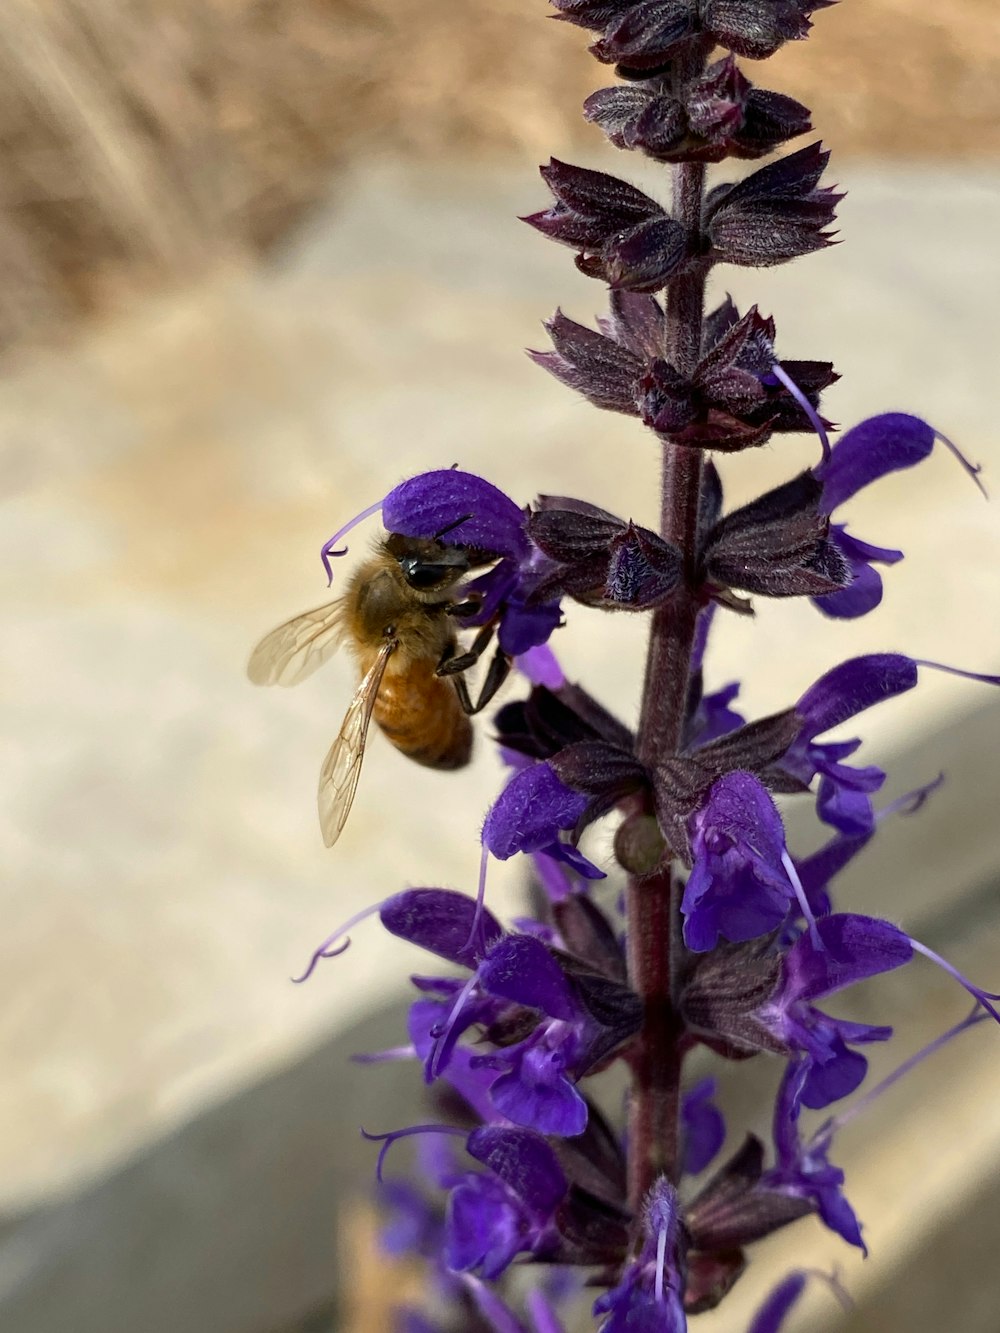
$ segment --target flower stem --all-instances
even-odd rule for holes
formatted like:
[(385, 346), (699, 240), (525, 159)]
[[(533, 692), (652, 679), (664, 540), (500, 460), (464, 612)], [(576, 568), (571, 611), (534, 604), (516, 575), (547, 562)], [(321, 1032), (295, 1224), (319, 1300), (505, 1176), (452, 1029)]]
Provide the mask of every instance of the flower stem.
[[(627, 895), (630, 982), (644, 1004), (644, 1020), (632, 1056), (629, 1143), (629, 1197), (635, 1212), (656, 1178), (663, 1173), (676, 1183), (680, 1170), (680, 1137), (681, 1027), (674, 1008), (671, 985), (683, 947), (680, 934), (679, 885), (669, 850), (653, 875), (630, 878)], [(648, 766), (678, 753), (682, 743), (698, 605), (697, 572), (697, 532), (702, 473), (701, 453), (666, 440), (662, 441), (661, 534), (684, 553), (685, 578), (671, 599), (653, 612), (638, 736), (639, 758)], [(699, 266), (670, 282), (666, 294), (666, 357), (683, 375), (692, 375), (701, 353), (705, 271)], [(700, 230), (705, 171), (702, 164), (681, 164), (674, 168), (674, 215), (694, 237)]]

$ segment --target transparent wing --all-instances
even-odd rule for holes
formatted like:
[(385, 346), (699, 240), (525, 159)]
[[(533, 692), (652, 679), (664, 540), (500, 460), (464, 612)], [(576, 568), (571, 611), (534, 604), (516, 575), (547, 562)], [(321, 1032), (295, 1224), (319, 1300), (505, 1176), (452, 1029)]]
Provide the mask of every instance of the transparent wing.
[(345, 826), (354, 798), (360, 774), (367, 734), (375, 702), (389, 658), (396, 645), (392, 642), (387, 642), (359, 685), (351, 701), (339, 734), (328, 752), (321, 769), (318, 793), (320, 825), (326, 847), (332, 847)]
[(270, 632), (254, 648), (248, 663), (247, 674), (252, 682), (259, 685), (293, 685), (310, 675), (336, 651), (343, 637), (344, 617), (342, 599), (294, 617)]

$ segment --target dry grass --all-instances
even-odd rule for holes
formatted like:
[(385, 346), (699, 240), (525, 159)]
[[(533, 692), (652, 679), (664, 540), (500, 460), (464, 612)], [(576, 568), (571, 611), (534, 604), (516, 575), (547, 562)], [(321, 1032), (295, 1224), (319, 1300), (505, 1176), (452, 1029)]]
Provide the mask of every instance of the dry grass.
[[(579, 98), (602, 80), (602, 71), (584, 56), (585, 34), (544, 20), (544, 0), (211, 0), (5, 0), (0, 21), (0, 346), (124, 299), (148, 286), (189, 278), (228, 255), (258, 251), (276, 241), (336, 179), (336, 165), (373, 143), (427, 156), (522, 146), (540, 154), (553, 143), (593, 134), (578, 123)], [(790, 47), (772, 63), (767, 79), (815, 105), (817, 123), (839, 149), (962, 156), (1000, 149), (1000, 9), (993, 0), (953, 0), (945, 11), (935, 0), (857, 0), (818, 15), (819, 41)]]

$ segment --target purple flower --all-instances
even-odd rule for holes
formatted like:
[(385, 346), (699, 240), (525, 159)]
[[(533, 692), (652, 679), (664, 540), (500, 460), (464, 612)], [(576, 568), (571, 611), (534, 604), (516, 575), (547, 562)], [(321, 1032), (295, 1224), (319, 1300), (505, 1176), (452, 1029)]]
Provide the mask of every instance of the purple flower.
[(802, 1104), (801, 1097), (807, 1074), (804, 1063), (790, 1062), (782, 1080), (776, 1101), (773, 1126), (776, 1163), (761, 1179), (761, 1188), (808, 1201), (814, 1206), (825, 1225), (867, 1255), (858, 1220), (842, 1191), (845, 1173), (828, 1162), (829, 1142), (813, 1140), (804, 1145), (799, 1133), (798, 1124)]
[(678, 1252), (678, 1209), (675, 1191), (665, 1177), (659, 1177), (644, 1204), (643, 1225), (643, 1244), (638, 1256), (626, 1265), (619, 1283), (594, 1303), (594, 1313), (609, 1315), (600, 1326), (601, 1333), (683, 1333), (687, 1326), (683, 1303), (683, 1283)]
[[(829, 456), (813, 469), (813, 474), (823, 487), (821, 506), (824, 513), (830, 514), (858, 492), (887, 474), (914, 466), (930, 455), (936, 439), (941, 439), (978, 483), (979, 468), (968, 463), (955, 447), (920, 418), (902, 413), (888, 413), (865, 420), (845, 433), (833, 447)], [(833, 540), (850, 566), (854, 580), (849, 587), (813, 599), (816, 606), (827, 615), (837, 618), (855, 618), (868, 613), (881, 602), (883, 592), (882, 581), (873, 564), (895, 564), (904, 557), (901, 551), (869, 544), (849, 534), (845, 525), (837, 523), (831, 530)]]
[(821, 819), (847, 835), (869, 835), (875, 826), (871, 795), (882, 787), (886, 774), (876, 766), (856, 768), (843, 762), (859, 748), (860, 740), (820, 742), (815, 739), (871, 706), (913, 688), (917, 682), (917, 663), (901, 654), (874, 654), (849, 660), (823, 675), (799, 700), (795, 710), (804, 721), (799, 738), (780, 762), (780, 768), (807, 787), (818, 774), (817, 810)]
[(386, 496), (381, 509), (387, 530), (411, 537), (436, 538), (446, 545), (461, 546), (498, 563), (486, 573), (470, 581), (463, 589), (464, 596), (481, 598), (480, 608), (457, 622), (464, 627), (484, 626), (497, 618), (499, 647), (512, 657), (545, 643), (561, 619), (558, 601), (533, 602), (531, 593), (538, 578), (539, 554), (528, 538), (525, 513), (509, 497), (483, 478), (453, 469), (445, 469), (421, 474), (402, 483)]
[(711, 788), (704, 805), (691, 819), (692, 869), (685, 888), (681, 908), (684, 918), (684, 939), (689, 949), (699, 953), (715, 948), (720, 936), (734, 942), (751, 940), (782, 925), (795, 899), (795, 889), (789, 875), (783, 824), (774, 803), (760, 782), (748, 772), (733, 772), (718, 780)]
[(803, 934), (784, 956), (779, 990), (755, 1012), (755, 1020), (789, 1050), (803, 1053), (798, 1095), (802, 1105), (816, 1110), (850, 1094), (861, 1084), (867, 1072), (867, 1060), (850, 1046), (889, 1039), (891, 1027), (866, 1025), (830, 1017), (814, 1007), (813, 1003), (860, 981), (903, 966), (912, 959), (913, 949), (907, 937), (889, 923), (853, 913), (826, 916), (816, 923), (816, 941), (809, 932)]
[(526, 1130), (489, 1127), (476, 1130), (468, 1138), (467, 1150), (474, 1159), (489, 1168), (489, 1174), (468, 1172), (450, 1193), (446, 1219), (445, 1262), (455, 1272), (480, 1271), (485, 1278), (494, 1279), (502, 1273), (519, 1253), (526, 1252), (543, 1258), (558, 1247), (559, 1237), (554, 1218), (569, 1185), (554, 1153), (543, 1138)]
[[(479, 936), (487, 945), (468, 982), (422, 980), (422, 989), (437, 991), (441, 998), (421, 998), (410, 1009), (410, 1034), (415, 1053), (424, 1061), (428, 1079), (442, 1075), (485, 1121), (499, 1117), (544, 1133), (569, 1137), (581, 1134), (587, 1125), (588, 1109), (575, 1081), (625, 1043), (638, 1027), (641, 1009), (635, 996), (618, 980), (593, 974), (593, 965), (573, 978), (567, 975), (549, 947), (533, 934), (504, 934), (487, 910), (479, 908), (482, 921)], [(390, 931), (457, 963), (473, 966), (468, 942), (478, 909), (472, 900), (448, 891), (423, 889), (402, 893), (382, 907), (382, 919)], [(494, 1040), (495, 1050), (472, 1052), (459, 1044), (459, 1038), (474, 1025), (483, 1025)]]
[(588, 807), (588, 798), (566, 786), (558, 777), (550, 764), (543, 761), (514, 774), (486, 816), (482, 832), (483, 845), (498, 859), (505, 860), (519, 852), (542, 852), (556, 861), (562, 862), (588, 879), (603, 878), (604, 874), (570, 843), (563, 840), (560, 834), (573, 830)]

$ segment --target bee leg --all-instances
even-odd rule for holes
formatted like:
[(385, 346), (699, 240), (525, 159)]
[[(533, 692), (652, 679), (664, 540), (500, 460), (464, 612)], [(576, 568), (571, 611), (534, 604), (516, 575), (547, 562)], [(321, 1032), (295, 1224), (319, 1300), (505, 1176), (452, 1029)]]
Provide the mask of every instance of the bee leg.
[[(474, 708), (466, 711), (479, 712), (489, 704), (509, 674), (513, 660), (498, 647), (495, 652), (482, 685)], [(456, 678), (456, 684), (464, 678), (460, 676)]]
[(472, 597), (462, 602), (449, 605), (446, 612), (449, 616), (461, 618), (473, 615), (480, 610), (482, 603), (480, 597)]
[(478, 633), (467, 651), (458, 655), (445, 657), (438, 665), (436, 672), (439, 676), (452, 676), (462, 709), (469, 715), (479, 712), (491, 701), (506, 678), (511, 668), (511, 658), (498, 647), (494, 654), (477, 698), (473, 704), (464, 673), (478, 662), (491, 642), (495, 631), (495, 624), (486, 624)]
[(492, 639), (495, 631), (495, 624), (489, 622), (480, 629), (466, 652), (452, 656), (447, 655), (439, 662), (435, 673), (440, 676), (459, 676), (477, 663), (483, 655)]

